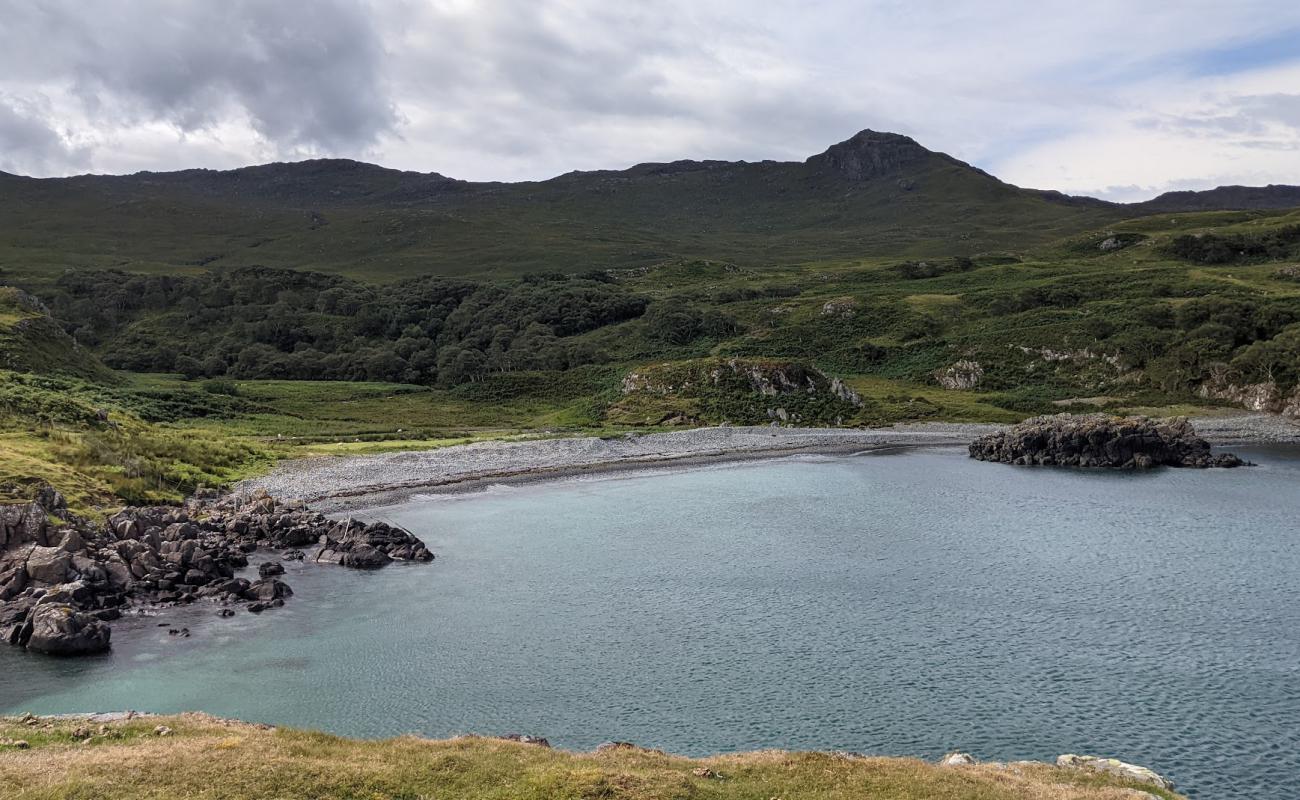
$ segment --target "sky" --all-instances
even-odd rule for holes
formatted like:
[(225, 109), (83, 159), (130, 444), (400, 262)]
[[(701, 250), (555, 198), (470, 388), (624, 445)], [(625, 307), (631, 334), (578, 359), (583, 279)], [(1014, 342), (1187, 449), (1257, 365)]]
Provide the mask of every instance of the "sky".
[(801, 160), (865, 128), (903, 133), (1019, 185), (1133, 202), (1169, 190), (1300, 182), (1300, 4), (1292, 0), (1039, 0), (1035, 2), (891, 0), (258, 0), (0, 0), (0, 170), (35, 176), (215, 168), (330, 155), (471, 180), (543, 179), (567, 172), (687, 158)]

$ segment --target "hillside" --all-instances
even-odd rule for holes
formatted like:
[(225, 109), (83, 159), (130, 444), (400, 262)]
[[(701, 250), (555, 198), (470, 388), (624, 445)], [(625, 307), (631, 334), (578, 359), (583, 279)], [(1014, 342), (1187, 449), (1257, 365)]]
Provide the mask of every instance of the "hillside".
[(1128, 209), (1139, 214), (1228, 210), (1256, 210), (1300, 207), (1300, 186), (1282, 185), (1269, 185), (1264, 187), (1222, 186), (1211, 190), (1166, 192), (1148, 201), (1129, 205)]
[(1230, 209), (1270, 209), (1300, 205), (1297, 187), (1225, 187), (1207, 192), (1175, 192), (1132, 206), (1015, 187), (952, 157), (929, 150), (908, 137), (867, 130), (801, 162), (682, 161), (640, 164), (623, 170), (574, 172), (536, 183), (475, 183), (337, 159), (270, 164), (227, 171), (189, 170), (167, 173), (36, 179), (0, 174), (0, 276), (27, 281), (88, 267), (171, 274), (254, 266), (304, 269), (379, 282), (420, 275), (499, 276), (536, 272), (640, 267), (675, 258), (727, 260), (750, 268), (826, 259), (968, 255), (990, 250), (1027, 248), (1116, 221), (1152, 213)]
[(575, 271), (648, 265), (668, 258), (719, 258), (750, 266), (819, 259), (873, 256), (937, 256), (1037, 244), (1123, 216), (1119, 208), (1097, 201), (1020, 189), (901, 135), (865, 131), (802, 162), (679, 161), (665, 164), (642, 164), (620, 171), (573, 172), (542, 182), (474, 183), (339, 160), (275, 164), (222, 172), (202, 170), (58, 179), (0, 178), (0, 269), (26, 277), (91, 267), (172, 273), (255, 265), (306, 269), (379, 281), (414, 275), (501, 275), (543, 270)]
[[(1066, 800), (1124, 800), (1178, 798), (1172, 791), (1087, 771), (1036, 764), (939, 766), (913, 759), (770, 751), (690, 759), (624, 744), (589, 754), (572, 753), (533, 744), (479, 737), (434, 741), (409, 736), (382, 741), (356, 741), (319, 733), (218, 720), (201, 714), (97, 723), (0, 720), (0, 794), (33, 799), (93, 796), (102, 800), (192, 797), (247, 800), (284, 797), (343, 798), (603, 798), (646, 800), (686, 797), (832, 800), (867, 797), (883, 800), (1008, 800), (1038, 796)], [(19, 750), (9, 743), (19, 738), (27, 746)]]
[(79, 345), (49, 314), (48, 310), (38, 299), (16, 288), (0, 286), (0, 370), (62, 375), (113, 384), (115, 378), (88, 349)]

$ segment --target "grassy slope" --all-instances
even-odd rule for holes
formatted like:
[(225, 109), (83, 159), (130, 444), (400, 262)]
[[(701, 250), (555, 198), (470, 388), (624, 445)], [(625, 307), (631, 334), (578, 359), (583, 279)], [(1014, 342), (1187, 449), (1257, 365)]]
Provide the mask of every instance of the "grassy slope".
[(0, 286), (0, 369), (51, 374), (64, 374), (110, 384), (115, 380), (114, 375), (99, 362), (93, 353), (77, 345), (59, 325), (31, 305), (31, 299), (12, 287)]
[[(823, 174), (802, 163), (729, 164), (726, 168), (654, 175), (643, 170), (570, 174), (546, 182), (473, 185), (473, 189), (398, 201), (387, 195), (333, 200), (331, 187), (342, 178), (301, 177), (309, 190), (268, 199), (248, 190), (202, 191), (191, 183), (126, 178), (45, 180), (7, 178), (0, 190), (0, 269), (27, 282), (85, 266), (169, 273), (254, 264), (310, 269), (380, 282), (410, 275), (506, 275), (542, 270), (577, 271), (647, 265), (672, 257), (724, 258), (753, 266), (863, 255), (932, 256), (1042, 243), (1122, 216), (1120, 210), (1050, 201), (931, 153), (922, 162), (908, 167), (906, 190), (893, 175), (858, 182)], [(364, 179), (386, 189), (391, 178), (384, 170)]]
[[(83, 723), (68, 720), (37, 728), (9, 719), (0, 721), (0, 738), (22, 738), (32, 745), (28, 751), (0, 746), (0, 795), (18, 800), (45, 800), (79, 798), (144, 800), (201, 797), (213, 800), (410, 798), (491, 798), (495, 800), (614, 798), (649, 800), (676, 798), (818, 800), (943, 798), (949, 800), (1133, 800), (1136, 786), (1110, 778), (1040, 766), (1000, 769), (990, 766), (948, 768), (902, 758), (849, 758), (828, 754), (772, 751), (688, 759), (637, 749), (622, 749), (600, 754), (579, 754), (478, 737), (436, 741), (405, 737), (381, 741), (356, 741), (313, 732), (267, 728), (194, 715), (108, 724), (104, 736), (92, 724), (90, 742), (82, 743), (70, 734)], [(158, 723), (169, 726), (175, 733), (162, 738), (152, 733)], [(1154, 797), (1177, 798), (1173, 793), (1146, 788)]]

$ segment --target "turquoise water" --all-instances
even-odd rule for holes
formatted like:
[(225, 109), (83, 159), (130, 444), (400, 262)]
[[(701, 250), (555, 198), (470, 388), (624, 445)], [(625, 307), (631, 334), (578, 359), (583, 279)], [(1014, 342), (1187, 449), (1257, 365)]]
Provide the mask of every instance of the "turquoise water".
[[(1300, 450), (1249, 450), (1262, 467), (1230, 471), (1161, 470), (1145, 474), (1096, 473), (975, 463), (951, 451), (796, 459), (496, 489), (478, 495), (431, 498), (374, 512), (423, 536), (439, 557), (432, 565), (392, 566), (374, 573), (288, 564), (295, 598), (281, 611), (222, 620), (209, 605), (116, 626), (111, 656), (58, 661), (0, 647), (0, 710), (46, 713), (131, 708), (162, 711), (191, 710), (363, 735), (531, 732), (577, 750), (616, 738), (687, 754), (768, 747), (847, 750), (932, 757), (960, 748), (984, 759), (1050, 759), (1063, 752), (1101, 753), (1152, 766), (1196, 798), (1296, 797), (1300, 786)], [(195, 630), (189, 640), (170, 639), (158, 621)]]

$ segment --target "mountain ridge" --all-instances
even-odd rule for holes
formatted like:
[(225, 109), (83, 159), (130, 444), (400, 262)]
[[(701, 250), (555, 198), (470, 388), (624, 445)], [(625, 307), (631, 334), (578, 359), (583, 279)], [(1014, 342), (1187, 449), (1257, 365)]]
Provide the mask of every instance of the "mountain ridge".
[(765, 167), (802, 164), (840, 174), (856, 181), (884, 177), (933, 157), (1009, 186), (1063, 202), (1095, 204), (1154, 213), (1169, 211), (1269, 209), (1300, 206), (1300, 185), (1270, 184), (1263, 186), (1223, 185), (1212, 189), (1167, 191), (1145, 201), (1123, 203), (1095, 197), (1007, 183), (987, 171), (942, 152), (926, 148), (911, 137), (902, 134), (865, 129), (801, 161), (700, 159), (639, 162), (623, 168), (573, 170), (540, 180), (502, 181), (476, 181), (454, 178), (437, 171), (406, 170), (350, 158), (324, 157), (260, 163), (225, 169), (199, 167), (176, 170), (144, 170), (132, 173), (94, 173), (42, 178), (0, 171), (0, 179), (56, 183), (81, 184), (134, 180), (145, 185), (156, 183), (167, 185), (192, 183), (197, 179), (211, 179), (233, 183), (258, 180), (282, 183), (286, 178), (344, 174), (382, 176), (392, 182), (404, 182), (402, 189), (408, 193), (417, 188), (470, 190), (547, 184), (591, 176), (660, 176), (758, 166)]
[[(46, 276), (84, 267), (183, 273), (199, 268), (260, 265), (349, 275), (380, 282), (416, 275), (480, 276), (638, 268), (675, 258), (724, 260), (755, 268), (784, 263), (871, 258), (931, 258), (1030, 248), (1137, 216), (1171, 209), (1156, 205), (1128, 206), (1046, 190), (1021, 188), (900, 134), (865, 130), (802, 161), (651, 161), (619, 170), (573, 171), (540, 182), (469, 182), (434, 173), (403, 171), (346, 159), (317, 159), (214, 170), (40, 179), (11, 176), (0, 181), (0, 269)], [(1253, 208), (1292, 203), (1286, 187), (1249, 196)], [(1175, 197), (1168, 203), (1227, 203), (1222, 193), (1207, 199)]]

